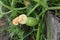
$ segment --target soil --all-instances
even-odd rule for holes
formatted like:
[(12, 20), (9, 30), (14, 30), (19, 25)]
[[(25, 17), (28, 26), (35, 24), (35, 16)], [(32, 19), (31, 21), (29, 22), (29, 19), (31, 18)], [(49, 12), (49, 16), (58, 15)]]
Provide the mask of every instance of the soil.
[(0, 18), (0, 40), (9, 40), (9, 34), (6, 30), (9, 28), (9, 24), (7, 22), (7, 17), (6, 16), (2, 18)]

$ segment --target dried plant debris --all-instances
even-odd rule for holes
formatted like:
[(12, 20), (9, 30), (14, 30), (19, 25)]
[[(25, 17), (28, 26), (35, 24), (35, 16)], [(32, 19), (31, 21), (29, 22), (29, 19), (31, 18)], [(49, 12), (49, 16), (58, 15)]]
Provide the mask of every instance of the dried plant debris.
[(60, 10), (56, 10), (55, 13), (56, 18), (60, 23)]

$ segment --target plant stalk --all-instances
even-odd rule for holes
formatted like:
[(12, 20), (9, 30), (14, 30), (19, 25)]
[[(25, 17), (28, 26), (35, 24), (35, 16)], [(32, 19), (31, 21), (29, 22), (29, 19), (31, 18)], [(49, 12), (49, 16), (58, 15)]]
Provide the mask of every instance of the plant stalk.
[(53, 10), (60, 9), (59, 5), (58, 7), (49, 7), (46, 9), (50, 10)]
[(6, 5), (2, 2), (0, 0), (0, 5), (5, 7), (11, 10), (11, 7), (10, 7)]
[(39, 3), (37, 3), (33, 9), (29, 12), (27, 13), (28, 17), (39, 5)]
[(46, 8), (43, 10), (42, 11), (38, 16), (39, 17), (44, 14), (47, 10), (47, 8)]

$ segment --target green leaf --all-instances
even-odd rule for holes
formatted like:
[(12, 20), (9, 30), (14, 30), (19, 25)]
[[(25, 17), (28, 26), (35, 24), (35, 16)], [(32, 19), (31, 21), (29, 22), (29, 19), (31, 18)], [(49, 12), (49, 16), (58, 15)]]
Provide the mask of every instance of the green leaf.
[[(12, 24), (11, 25), (8, 31), (10, 33), (10, 37), (13, 38), (16, 37), (14, 35), (17, 34), (15, 35), (19, 37), (16, 38), (22, 39), (20, 40), (23, 40), (24, 34), (23, 36), (24, 32), (22, 29), (21, 29), (17, 27)], [(13, 36), (14, 36), (14, 37), (13, 37)]]
[(9, 36), (11, 37), (11, 40), (13, 38), (14, 34), (14, 32), (11, 32)]
[(11, 16), (10, 14), (10, 18), (15, 18), (17, 15), (17, 11), (12, 11)]

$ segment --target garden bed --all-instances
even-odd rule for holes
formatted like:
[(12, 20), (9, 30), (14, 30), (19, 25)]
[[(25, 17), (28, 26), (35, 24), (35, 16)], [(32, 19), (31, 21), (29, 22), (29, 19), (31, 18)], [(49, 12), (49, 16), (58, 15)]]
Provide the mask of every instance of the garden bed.
[[(4, 36), (7, 36), (9, 38), (5, 40), (43, 40), (49, 39), (47, 40), (51, 39), (52, 40), (52, 37), (50, 37), (53, 35), (53, 38), (57, 38), (55, 37), (57, 36), (52, 34), (55, 32), (57, 32), (54, 34), (57, 34), (57, 33), (58, 29), (57, 31), (58, 27), (54, 27), (58, 25), (59, 26), (60, 26), (58, 20), (59, 22), (59, 19), (60, 17), (58, 16), (59, 14), (57, 16), (55, 15), (56, 13), (54, 15), (53, 11), (54, 13), (54, 10), (60, 10), (59, 1), (54, 0), (56, 1), (52, 0), (54, 1), (50, 0), (52, 1), (48, 0), (0, 0), (0, 26), (2, 27), (0, 27), (2, 31), (1, 30), (1, 34), (2, 36), (0, 38)], [(50, 14), (48, 14), (46, 15), (46, 12), (49, 11), (50, 10), (53, 12)], [(45, 23), (46, 25), (47, 23), (47, 28), (46, 27)], [(0, 40), (4, 40), (5, 39), (2, 39)], [(54, 5), (57, 4), (59, 5)], [(46, 18), (44, 17), (46, 16)], [(51, 29), (50, 27), (51, 25)], [(53, 29), (52, 27), (53, 25)], [(45, 30), (49, 30), (47, 31)], [(45, 33), (47, 32), (47, 34)], [(50, 36), (48, 35), (52, 35)], [(58, 38), (59, 40), (59, 37)]]

